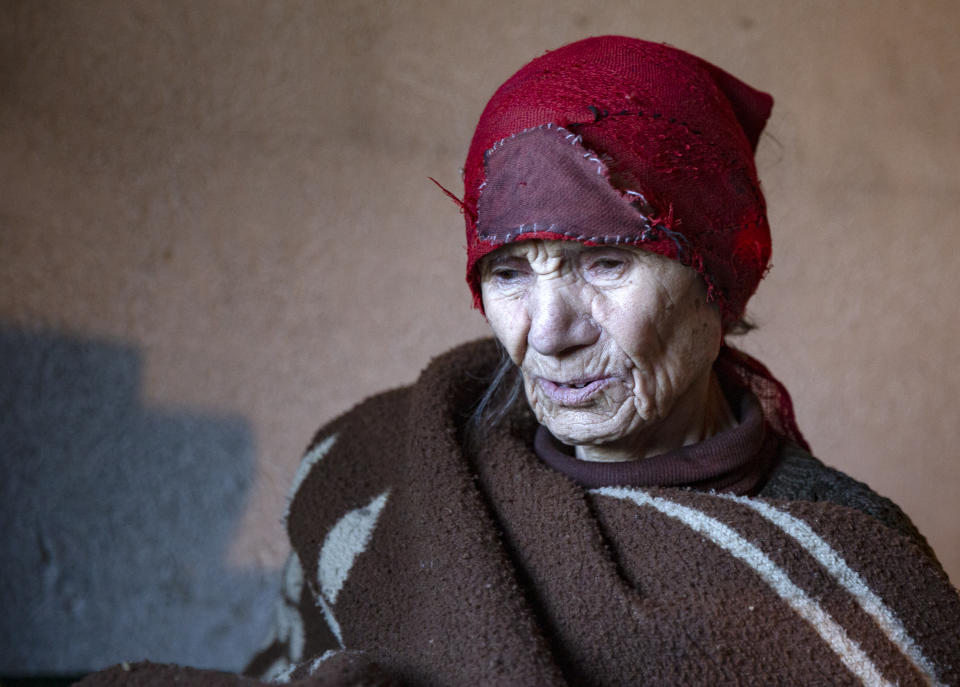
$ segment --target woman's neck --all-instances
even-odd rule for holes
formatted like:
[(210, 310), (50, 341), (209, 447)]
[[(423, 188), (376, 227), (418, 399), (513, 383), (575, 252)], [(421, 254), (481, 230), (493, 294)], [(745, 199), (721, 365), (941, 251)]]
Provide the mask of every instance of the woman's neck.
[(624, 462), (663, 454), (684, 446), (698, 443), (720, 432), (736, 425), (737, 421), (727, 402), (715, 373), (711, 370), (684, 395), (666, 418), (643, 432), (618, 442), (596, 446), (584, 445), (574, 447), (577, 459), (594, 462)]

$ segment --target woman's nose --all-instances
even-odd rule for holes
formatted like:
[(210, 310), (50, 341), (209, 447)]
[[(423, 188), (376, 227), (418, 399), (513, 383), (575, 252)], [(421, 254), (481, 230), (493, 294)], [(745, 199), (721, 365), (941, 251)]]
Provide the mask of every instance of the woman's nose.
[(541, 355), (558, 356), (592, 344), (599, 338), (600, 328), (590, 315), (589, 308), (584, 306), (580, 297), (569, 286), (548, 282), (537, 287), (531, 295), (528, 303), (530, 318), (530, 327), (528, 335), (528, 344)]

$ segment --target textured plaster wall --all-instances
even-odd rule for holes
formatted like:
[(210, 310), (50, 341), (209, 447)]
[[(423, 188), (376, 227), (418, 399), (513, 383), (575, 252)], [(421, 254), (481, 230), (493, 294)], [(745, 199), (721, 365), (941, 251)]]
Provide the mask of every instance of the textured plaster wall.
[(799, 420), (817, 454), (898, 501), (930, 539), (955, 582), (960, 581), (960, 473), (957, 469), (960, 257), (960, 174), (958, 4), (953, 2), (576, 2), (565, 0), (506, 2), (50, 2), (2, 0), (0, 8), (0, 526), (2, 532), (0, 672), (73, 671), (140, 656), (236, 669), (257, 642), (286, 545), (279, 517), (300, 453), (318, 424), (372, 392), (411, 380), (431, 356), (486, 331), (462, 284), (462, 223), (454, 207), (425, 179), (430, 174), (454, 189), (477, 114), (496, 86), (531, 56), (586, 35), (617, 32), (670, 42), (708, 58), (775, 96), (777, 105), (758, 155), (774, 228), (774, 266), (752, 305), (759, 327), (744, 343), (776, 372), (794, 393)]

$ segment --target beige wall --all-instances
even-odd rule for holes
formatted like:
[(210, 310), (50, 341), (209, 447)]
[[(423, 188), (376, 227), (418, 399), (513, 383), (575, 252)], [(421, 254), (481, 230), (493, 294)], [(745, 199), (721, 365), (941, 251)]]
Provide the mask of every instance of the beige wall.
[(508, 2), (19, 2), (4, 0), (0, 16), (0, 325), (126, 345), (142, 359), (140, 400), (147, 408), (183, 407), (247, 418), (253, 439), (252, 485), (226, 555), (231, 566), (274, 569), (286, 548), (279, 517), (301, 451), (318, 424), (376, 390), (412, 380), (430, 356), (486, 331), (463, 286), (462, 222), (455, 208), (426, 178), (432, 176), (454, 189), (476, 117), (496, 86), (535, 54), (589, 34), (622, 33), (668, 42), (697, 53), (776, 97), (774, 113), (758, 154), (774, 232), (774, 267), (752, 304), (759, 327), (745, 342), (792, 390), (801, 426), (818, 455), (896, 500), (928, 536), (956, 584), (960, 579), (960, 520), (956, 398), (960, 397), (959, 235), (960, 55), (956, 38), (960, 4), (953, 2), (544, 1)]

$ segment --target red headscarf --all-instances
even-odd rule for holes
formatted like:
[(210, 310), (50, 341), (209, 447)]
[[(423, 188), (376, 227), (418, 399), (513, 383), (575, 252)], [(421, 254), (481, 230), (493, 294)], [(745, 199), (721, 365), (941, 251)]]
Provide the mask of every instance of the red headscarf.
[[(707, 282), (710, 300), (717, 302), (727, 322), (737, 319), (766, 269), (770, 254), (770, 239), (764, 203), (753, 161), (755, 145), (772, 107), (772, 99), (699, 58), (669, 46), (625, 37), (607, 36), (586, 39), (554, 50), (527, 64), (497, 90), (481, 116), (464, 167), (468, 259), (467, 276), (477, 307), (481, 307), (476, 262), (505, 242), (531, 238), (573, 239), (592, 243), (629, 242), (680, 261), (696, 269)], [(607, 186), (621, 196), (634, 222), (625, 228), (622, 214), (616, 227), (584, 223), (584, 206), (611, 204), (589, 189), (579, 189), (574, 202), (556, 204), (570, 193), (556, 192), (557, 178), (544, 179), (566, 153), (545, 141), (524, 141), (515, 157), (530, 159), (530, 150), (544, 151), (539, 169), (535, 161), (524, 169), (534, 174), (499, 176), (497, 147), (509, 151), (511, 138), (546, 126), (560, 127), (570, 155), (591, 153)], [(529, 210), (506, 217), (484, 217), (485, 208), (523, 205)], [(490, 226), (491, 219), (519, 223), (514, 227)], [(596, 215), (594, 222), (612, 219)], [(487, 184), (500, 181), (495, 190)]]
[[(478, 270), (479, 259), (508, 242), (530, 239), (574, 240), (590, 244), (632, 244), (676, 260), (696, 270), (708, 284), (708, 298), (719, 306), (725, 326), (738, 320), (769, 264), (771, 242), (765, 204), (754, 164), (756, 143), (772, 108), (772, 98), (697, 57), (667, 45), (618, 36), (602, 36), (575, 42), (534, 59), (503, 84), (489, 101), (476, 128), (464, 169), (465, 196), (460, 203), (466, 217), (467, 277), (477, 307), (482, 309)], [(805, 445), (795, 423), (790, 396), (760, 362), (725, 346), (718, 363), (757, 394), (775, 431)]]

